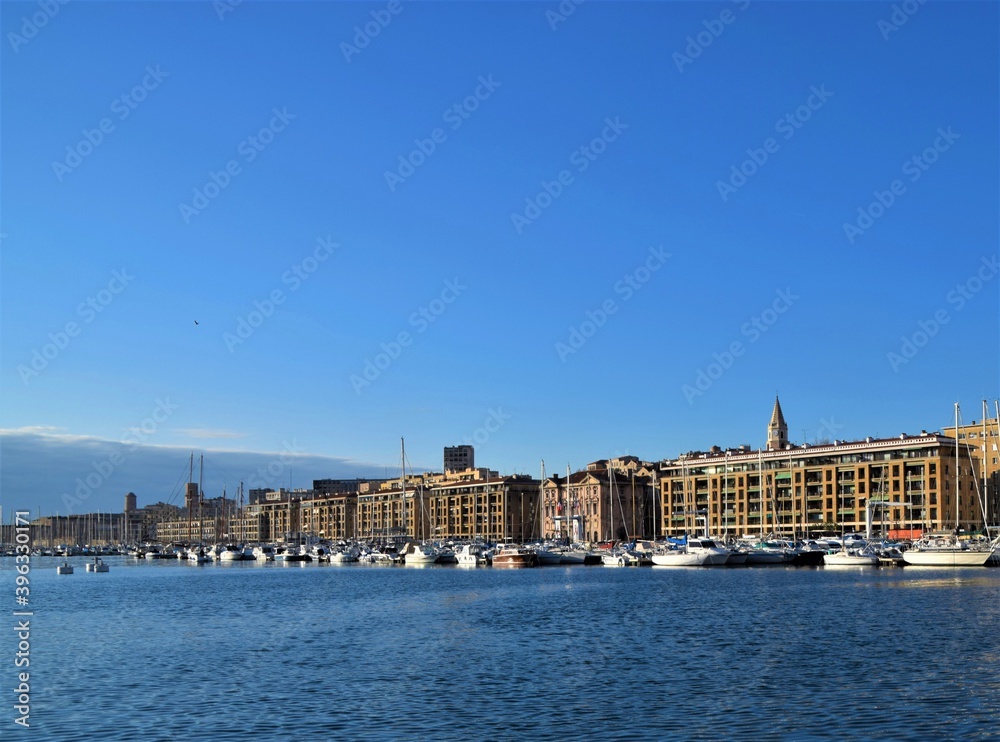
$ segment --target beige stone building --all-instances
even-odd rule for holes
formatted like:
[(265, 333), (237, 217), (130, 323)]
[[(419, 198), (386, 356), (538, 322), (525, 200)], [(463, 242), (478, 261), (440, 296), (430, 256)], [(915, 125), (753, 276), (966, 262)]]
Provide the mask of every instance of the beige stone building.
[[(991, 528), (1000, 525), (1000, 428), (997, 417), (986, 418), (978, 422), (974, 420), (971, 423), (957, 427), (957, 438), (960, 443), (965, 443), (974, 449), (973, 458), (977, 460), (980, 474), (980, 487), (983, 492), (986, 505), (986, 519)], [(948, 437), (956, 437), (956, 426), (942, 427), (942, 434)]]
[(477, 538), (493, 542), (512, 541), (522, 543), (540, 538), (541, 530), (538, 506), (539, 500), (539, 480), (525, 475), (502, 475), (483, 469), (471, 469), (455, 473), (452, 478), (438, 483), (425, 494), (427, 532), (426, 537), (434, 539), (470, 539)]
[(796, 446), (787, 442), (787, 427), (777, 400), (768, 429), (768, 445), (765, 450), (737, 449), (694, 452), (660, 464), (659, 482), (664, 534), (672, 536), (708, 531), (713, 536), (737, 536), (776, 533), (789, 536), (826, 531), (864, 531), (870, 519), (875, 528), (903, 538), (915, 536), (925, 531), (955, 529), (978, 530), (983, 524), (982, 509), (976, 486), (978, 468), (967, 444), (940, 434), (901, 435), (897, 438)]

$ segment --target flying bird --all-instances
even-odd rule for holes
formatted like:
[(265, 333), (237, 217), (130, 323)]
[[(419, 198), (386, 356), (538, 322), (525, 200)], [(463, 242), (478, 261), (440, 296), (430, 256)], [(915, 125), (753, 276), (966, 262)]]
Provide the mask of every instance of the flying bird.
[(194, 324), (196, 325), (200, 325), (199, 324), (197, 320), (194, 320)]

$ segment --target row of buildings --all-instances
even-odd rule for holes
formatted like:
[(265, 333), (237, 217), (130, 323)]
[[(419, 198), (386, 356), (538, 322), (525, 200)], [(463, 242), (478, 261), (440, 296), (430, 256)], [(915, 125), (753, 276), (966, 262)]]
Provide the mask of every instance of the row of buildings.
[[(776, 533), (792, 537), (823, 532), (864, 531), (868, 526), (894, 537), (913, 538), (926, 531), (963, 529), (970, 532), (1000, 521), (997, 420), (894, 438), (795, 445), (788, 441), (788, 427), (777, 398), (768, 424), (766, 446), (689, 452), (674, 458), (651, 463), (632, 456), (593, 462), (583, 470), (539, 479), (524, 475), (504, 475), (476, 465), (471, 445), (445, 448), (444, 471), (383, 480), (315, 480), (311, 490), (250, 490), (247, 504), (223, 498), (204, 500), (195, 484), (187, 487), (184, 508), (161, 503), (139, 510), (132, 493), (126, 496), (125, 512), (105, 521), (102, 536), (125, 536), (121, 540), (155, 539), (164, 542), (212, 542), (226, 540), (276, 542), (307, 537), (325, 539), (472, 539), (525, 541), (554, 537), (596, 542), (637, 537), (678, 536), (695, 533), (736, 536)], [(41, 518), (38, 524), (53, 533), (66, 533), (64, 524)]]

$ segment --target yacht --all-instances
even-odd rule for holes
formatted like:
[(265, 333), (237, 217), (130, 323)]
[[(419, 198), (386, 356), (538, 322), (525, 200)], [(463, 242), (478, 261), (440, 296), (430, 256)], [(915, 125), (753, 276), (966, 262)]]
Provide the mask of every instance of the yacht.
[(489, 564), (488, 551), (482, 544), (463, 544), (456, 553), (457, 563), (464, 566), (480, 566)]
[(275, 550), (273, 546), (269, 544), (261, 544), (254, 548), (253, 551), (254, 558), (258, 561), (275, 561)]
[(187, 550), (187, 560), (196, 563), (207, 563), (212, 561), (212, 557), (209, 553), (202, 545), (198, 547), (193, 547)]
[(539, 564), (538, 555), (533, 551), (523, 547), (507, 545), (494, 554), (492, 562), (493, 566), (498, 567), (510, 567), (514, 568), (529, 567), (537, 567)]
[(406, 547), (403, 553), (404, 564), (411, 566), (416, 565), (426, 565), (436, 563), (440, 556), (437, 550), (431, 546), (418, 544), (414, 542), (410, 542)]
[(968, 542), (959, 539), (951, 534), (932, 534), (920, 540), (902, 554), (905, 565), (922, 566), (940, 566), (951, 567), (984, 566), (993, 554), (992, 550), (985, 548), (972, 548)]
[(707, 551), (693, 551), (684, 546), (668, 549), (652, 554), (651, 558), (653, 566), (672, 567), (686, 567), (705, 566), (712, 555)]
[(721, 566), (727, 564), (732, 553), (731, 550), (721, 545), (717, 542), (710, 538), (688, 537), (687, 548), (688, 552), (696, 554), (703, 554), (706, 558), (704, 564), (706, 566)]

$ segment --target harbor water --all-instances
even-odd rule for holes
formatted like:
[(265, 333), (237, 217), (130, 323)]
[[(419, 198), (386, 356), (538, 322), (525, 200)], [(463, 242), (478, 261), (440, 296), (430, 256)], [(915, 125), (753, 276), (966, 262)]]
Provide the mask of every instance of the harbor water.
[[(62, 559), (34, 558), (31, 565), (30, 729), (14, 725), (16, 639), (9, 628), (4, 642), (4, 739), (89, 740), (407, 739), (412, 740), (635, 739), (839, 739), (856, 736), (892, 739), (1000, 739), (1000, 569), (656, 568), (558, 567), (518, 570), (480, 568), (258, 563), (207, 564), (111, 557), (107, 574), (86, 573), (79, 558), (73, 575), (55, 575)], [(0, 572), (13, 606), (14, 562), (0, 560)]]

